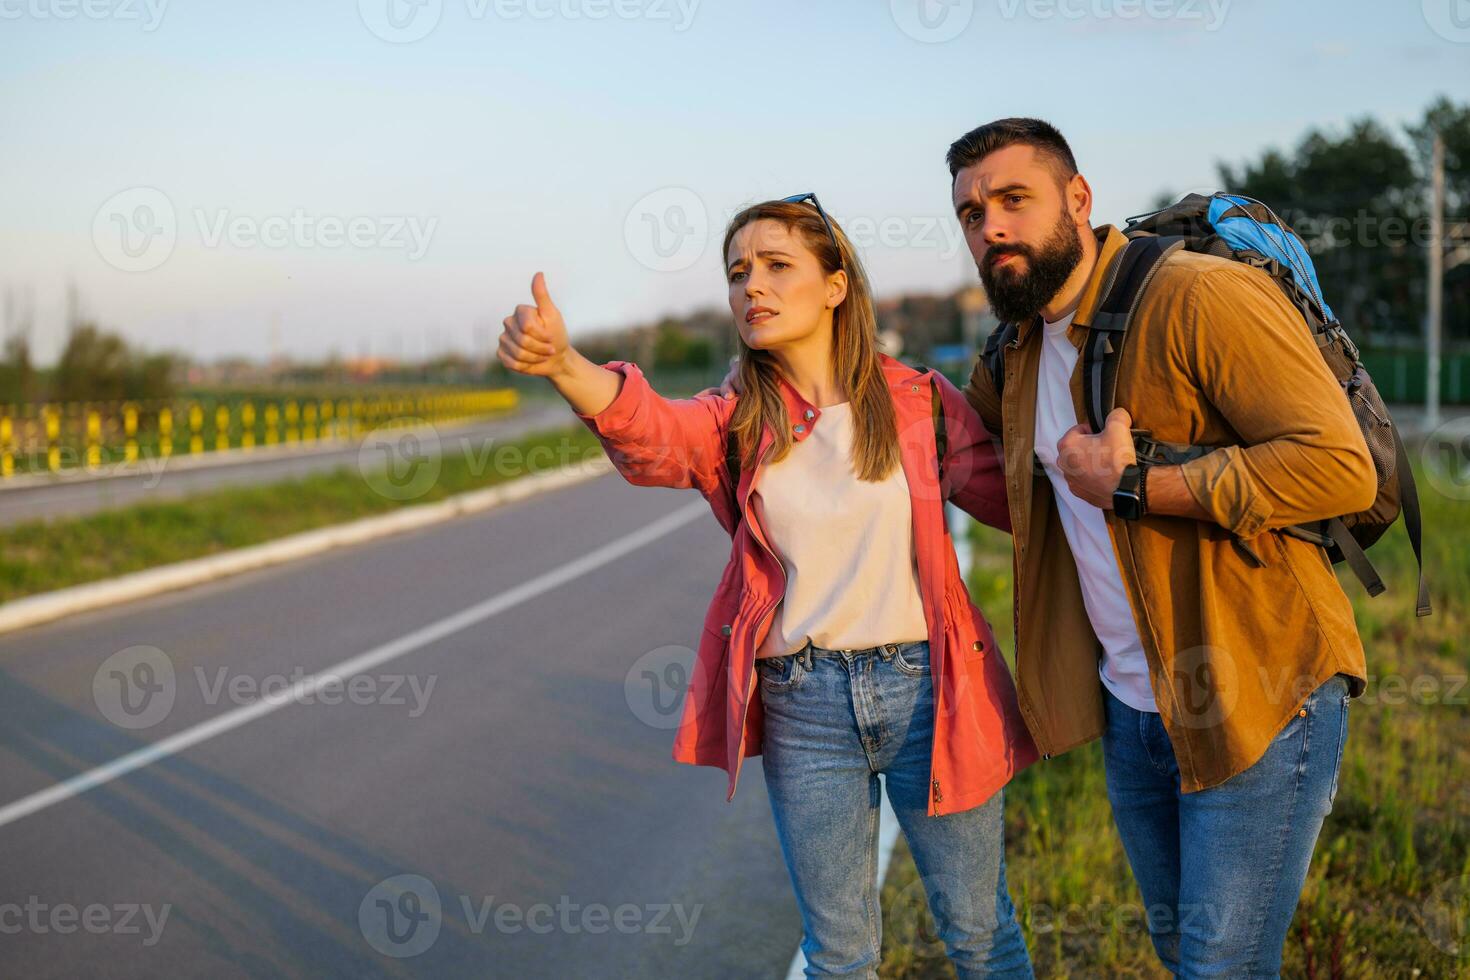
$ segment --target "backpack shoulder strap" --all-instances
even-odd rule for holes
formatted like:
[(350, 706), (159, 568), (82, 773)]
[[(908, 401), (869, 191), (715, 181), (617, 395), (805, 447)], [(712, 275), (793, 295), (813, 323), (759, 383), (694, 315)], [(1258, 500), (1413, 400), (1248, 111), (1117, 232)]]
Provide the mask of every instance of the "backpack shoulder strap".
[(725, 465), (729, 478), (732, 495), (735, 501), (735, 511), (738, 517), (740, 511), (739, 500), (739, 486), (741, 470), (741, 460), (738, 439), (732, 429), (727, 429), (725, 441)]
[(1006, 322), (997, 326), (986, 339), (981, 355), (981, 359), (991, 377), (997, 398), (1001, 397), (1003, 393), (1005, 375), (1004, 370), (1003, 349), (1010, 344), (1018, 334), (1019, 326), (1016, 322)]
[(1416, 603), (1416, 617), (1431, 616), (1432, 609), (1427, 586), (1423, 573), (1422, 550), (1422, 520), (1416, 485), (1405, 447), (1396, 426), (1392, 426), (1396, 453), (1396, 474), (1399, 481), (1401, 512), (1418, 567), (1418, 589)]
[(1185, 245), (1183, 236), (1143, 236), (1130, 240), (1116, 256), (1106, 273), (1108, 286), (1087, 328), (1088, 333), (1083, 346), (1083, 380), (1088, 421), (1095, 433), (1102, 431), (1104, 421), (1113, 406), (1117, 369), (1129, 325), (1139, 299), (1160, 263), (1171, 253)]

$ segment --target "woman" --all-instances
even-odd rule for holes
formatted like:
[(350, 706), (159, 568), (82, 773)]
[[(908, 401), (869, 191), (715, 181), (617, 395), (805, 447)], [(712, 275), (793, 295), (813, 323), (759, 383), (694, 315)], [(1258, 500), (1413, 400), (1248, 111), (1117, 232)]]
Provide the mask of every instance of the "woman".
[(653, 391), (636, 365), (618, 360), (596, 366), (575, 351), (539, 272), (531, 283), (535, 305), (521, 305), (505, 321), (498, 356), (510, 370), (546, 377), (599, 438), (620, 472), (633, 484), (698, 488), (733, 539), (732, 555), (709, 607), (673, 753), (676, 761), (724, 767), (732, 799), (743, 757), (760, 754), (780, 844), (801, 910), (809, 976), (876, 976), (881, 937), (875, 876), (880, 772), (922, 878), (941, 937), (961, 976), (1032, 976), (1005, 883), (1001, 788), (1037, 755), (1017, 709), (1011, 677), (984, 617), (969, 599), (943, 519), (946, 498), (989, 525), (1010, 530), (1002, 472), (989, 434), (959, 391), (938, 373), (916, 370), (877, 351), (873, 301), (859, 259), (841, 229), (807, 196), (751, 206), (733, 217), (723, 240), (729, 303), (740, 341), (739, 391), (669, 401)]

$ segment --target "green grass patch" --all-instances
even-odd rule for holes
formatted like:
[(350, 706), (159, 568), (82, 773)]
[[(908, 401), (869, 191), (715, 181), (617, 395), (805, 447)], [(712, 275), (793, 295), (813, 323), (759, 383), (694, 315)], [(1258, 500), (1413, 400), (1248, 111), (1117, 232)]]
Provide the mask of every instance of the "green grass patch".
[(399, 480), (416, 491), (410, 499), (397, 499), (374, 488), (391, 486), (350, 466), (279, 483), (215, 490), (173, 502), (147, 503), (81, 517), (19, 524), (0, 530), (0, 601), (98, 580), (174, 562), (217, 553), (408, 506), (431, 503), (465, 491), (486, 487), (532, 473), (603, 456), (598, 442), (584, 426), (577, 425), (538, 433), (502, 443), (494, 440), (461, 443), (446, 436), (437, 477), (417, 494), (418, 484)]

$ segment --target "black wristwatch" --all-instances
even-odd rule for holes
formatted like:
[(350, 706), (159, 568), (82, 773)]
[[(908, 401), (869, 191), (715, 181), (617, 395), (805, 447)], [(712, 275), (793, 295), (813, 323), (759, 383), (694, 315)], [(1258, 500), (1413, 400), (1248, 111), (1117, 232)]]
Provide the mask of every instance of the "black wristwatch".
[(1118, 486), (1113, 493), (1113, 508), (1116, 515), (1124, 520), (1138, 520), (1147, 513), (1146, 498), (1146, 467), (1135, 464), (1128, 464), (1124, 469)]

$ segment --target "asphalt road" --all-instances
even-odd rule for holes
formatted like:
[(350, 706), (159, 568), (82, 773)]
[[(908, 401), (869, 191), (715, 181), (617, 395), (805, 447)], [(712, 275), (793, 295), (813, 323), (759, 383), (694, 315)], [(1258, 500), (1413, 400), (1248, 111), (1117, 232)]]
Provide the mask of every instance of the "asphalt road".
[[(801, 928), (765, 798), (759, 759), (748, 760), (734, 802), (724, 802), (725, 774), (670, 760), (677, 697), (730, 543), (692, 492), (633, 488), (611, 476), (443, 525), (0, 638), (0, 975), (29, 977), (170, 976), (783, 977)], [(261, 697), (357, 657), (352, 680), (257, 714)], [(188, 746), (74, 794), (64, 781), (181, 741)]]
[[(271, 458), (231, 456), (231, 462), (216, 463), (207, 455), (201, 461), (214, 465), (170, 465), (170, 460), (145, 460), (139, 473), (95, 479), (71, 479), (39, 486), (8, 486), (0, 481), (0, 527), (40, 519), (76, 516), (146, 502), (177, 499), (226, 486), (258, 485), (284, 481), (344, 466), (357, 467), (361, 442), (326, 444), (320, 449)], [(531, 432), (573, 423), (575, 419), (563, 402), (529, 402), (516, 415), (438, 428), (440, 451), (459, 452), (468, 442), (472, 452), (482, 451), (486, 440), (511, 440)]]

